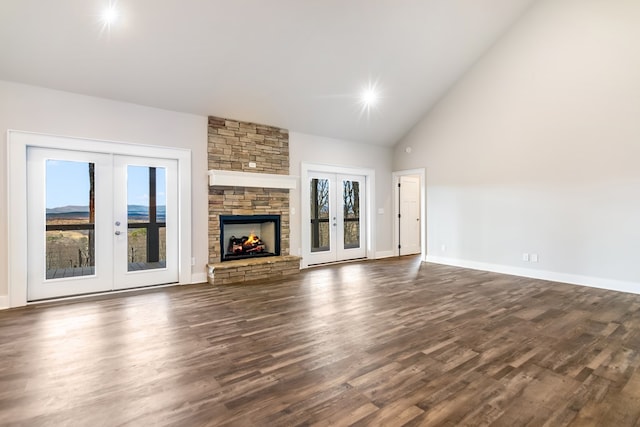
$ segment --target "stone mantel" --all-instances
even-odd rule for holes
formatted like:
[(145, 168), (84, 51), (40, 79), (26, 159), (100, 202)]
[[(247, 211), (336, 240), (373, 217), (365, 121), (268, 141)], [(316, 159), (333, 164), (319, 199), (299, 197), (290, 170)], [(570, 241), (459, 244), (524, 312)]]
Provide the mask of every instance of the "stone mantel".
[(209, 170), (208, 174), (210, 186), (217, 186), (240, 187), (255, 188), (296, 189), (298, 177), (287, 175), (258, 173), (218, 170)]

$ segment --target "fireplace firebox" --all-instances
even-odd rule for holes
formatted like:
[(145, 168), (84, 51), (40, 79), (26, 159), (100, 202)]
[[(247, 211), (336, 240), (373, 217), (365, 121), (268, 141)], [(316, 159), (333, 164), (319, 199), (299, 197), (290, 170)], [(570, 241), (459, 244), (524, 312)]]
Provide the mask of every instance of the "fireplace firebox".
[(220, 215), (220, 228), (221, 262), (242, 259), (259, 257), (280, 256), (280, 215)]

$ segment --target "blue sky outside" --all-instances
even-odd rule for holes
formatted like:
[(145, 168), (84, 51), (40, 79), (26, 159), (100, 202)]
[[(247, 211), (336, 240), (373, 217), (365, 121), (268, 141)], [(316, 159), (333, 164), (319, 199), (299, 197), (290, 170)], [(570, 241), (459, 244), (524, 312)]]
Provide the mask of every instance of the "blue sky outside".
[[(68, 206), (89, 206), (89, 168), (87, 162), (64, 161), (58, 160), (47, 160), (46, 167), (46, 209)], [(148, 167), (138, 166), (129, 166), (127, 181), (127, 205), (141, 205), (148, 206), (149, 195), (148, 190), (149, 183), (148, 172)], [(157, 206), (163, 206), (166, 202), (165, 192), (166, 184), (166, 170), (162, 168), (156, 168), (157, 194)]]
[[(141, 205), (148, 206), (149, 200), (149, 168), (145, 166), (128, 166), (127, 188), (127, 197), (128, 205)], [(164, 168), (156, 168), (156, 206), (164, 206), (166, 202), (165, 192), (166, 176), (166, 172)]]

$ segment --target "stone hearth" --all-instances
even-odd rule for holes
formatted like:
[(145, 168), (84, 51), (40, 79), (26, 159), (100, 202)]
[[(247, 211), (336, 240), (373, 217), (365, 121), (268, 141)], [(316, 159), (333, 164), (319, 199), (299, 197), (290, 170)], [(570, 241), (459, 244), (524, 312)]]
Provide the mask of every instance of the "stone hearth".
[(238, 284), (251, 281), (263, 280), (281, 276), (286, 276), (299, 273), (300, 269), (300, 257), (294, 256), (279, 256), (275, 257), (237, 260), (220, 263), (208, 264), (208, 282), (215, 285)]

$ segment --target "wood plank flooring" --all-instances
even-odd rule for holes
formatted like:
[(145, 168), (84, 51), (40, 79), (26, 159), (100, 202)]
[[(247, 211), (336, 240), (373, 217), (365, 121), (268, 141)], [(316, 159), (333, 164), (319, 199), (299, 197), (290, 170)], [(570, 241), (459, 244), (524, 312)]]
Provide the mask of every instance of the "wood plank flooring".
[(640, 296), (422, 263), (413, 257), (323, 267), (304, 271), (298, 276), (257, 285), (219, 287), (191, 285), (0, 311), (0, 425), (49, 426), (310, 426), (346, 425), (417, 426), (640, 426)]

